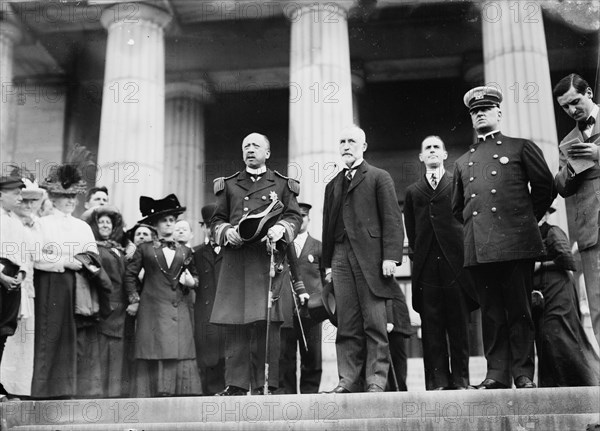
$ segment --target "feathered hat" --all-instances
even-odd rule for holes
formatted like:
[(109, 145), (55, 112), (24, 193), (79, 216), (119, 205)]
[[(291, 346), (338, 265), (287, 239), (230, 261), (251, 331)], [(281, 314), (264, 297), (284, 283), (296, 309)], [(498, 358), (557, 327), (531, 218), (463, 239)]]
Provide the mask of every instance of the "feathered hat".
[(63, 194), (80, 194), (86, 192), (86, 181), (83, 179), (82, 172), (88, 172), (88, 167), (93, 167), (92, 154), (86, 147), (75, 144), (70, 152), (66, 162), (63, 164), (52, 168), (49, 175), (41, 185), (50, 193)]
[(22, 179), (23, 176), (21, 170), (18, 166), (13, 164), (8, 164), (5, 169), (4, 166), (2, 170), (2, 175), (0, 175), (0, 189), (10, 189), (21, 188), (26, 187)]
[(175, 194), (170, 194), (162, 199), (158, 200), (145, 196), (140, 196), (139, 201), (139, 207), (143, 217), (143, 219), (138, 221), (139, 224), (154, 224), (162, 217), (169, 215), (173, 215), (176, 217), (186, 211), (186, 207), (181, 206)]

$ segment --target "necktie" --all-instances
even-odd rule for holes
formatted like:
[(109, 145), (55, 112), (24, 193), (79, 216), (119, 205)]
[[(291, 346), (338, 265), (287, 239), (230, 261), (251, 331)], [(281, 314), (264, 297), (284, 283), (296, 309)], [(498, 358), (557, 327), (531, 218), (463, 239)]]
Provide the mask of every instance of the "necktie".
[(431, 186), (435, 189), (437, 185), (437, 179), (435, 173), (432, 173), (431, 175), (430, 182)]
[(588, 127), (593, 126), (595, 123), (595, 118), (591, 116), (586, 119), (586, 120), (578, 122), (578, 127), (581, 131), (585, 131)]
[(356, 170), (356, 167), (352, 167), (354, 168), (346, 168), (345, 176), (348, 181), (351, 182), (353, 177), (352, 172)]

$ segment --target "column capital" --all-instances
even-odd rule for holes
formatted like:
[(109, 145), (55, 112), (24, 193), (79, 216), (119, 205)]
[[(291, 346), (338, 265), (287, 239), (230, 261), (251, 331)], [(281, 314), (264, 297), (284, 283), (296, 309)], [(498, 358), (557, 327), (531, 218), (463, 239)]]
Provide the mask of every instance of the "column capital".
[(171, 83), (167, 83), (165, 89), (165, 99), (182, 98), (188, 98), (197, 100), (203, 103), (207, 103), (212, 102), (213, 98), (212, 88), (208, 84), (204, 83), (175, 82)]
[(324, 18), (324, 22), (335, 20), (335, 16), (339, 16), (347, 20), (349, 11), (358, 4), (358, 0), (330, 0), (322, 2), (311, 1), (301, 2), (293, 2), (285, 5), (283, 8), (284, 15), (292, 22), (296, 22), (301, 18), (303, 14), (313, 12), (322, 12), (328, 16)]
[(172, 20), (173, 16), (163, 9), (145, 3), (137, 2), (132, 3), (120, 3), (109, 7), (102, 12), (101, 17), (101, 23), (107, 30), (113, 25), (118, 23), (133, 24), (137, 24), (142, 21), (153, 23), (161, 28), (165, 28)]
[(12, 22), (4, 20), (0, 20), (0, 36), (8, 38), (15, 44), (19, 42), (22, 36), (22, 31), (17, 25)]

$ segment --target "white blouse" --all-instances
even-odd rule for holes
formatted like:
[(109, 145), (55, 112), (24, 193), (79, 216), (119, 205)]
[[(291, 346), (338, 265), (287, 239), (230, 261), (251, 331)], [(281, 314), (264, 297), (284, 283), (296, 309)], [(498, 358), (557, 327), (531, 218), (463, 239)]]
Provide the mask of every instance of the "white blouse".
[(41, 243), (37, 250), (34, 266), (37, 269), (49, 272), (64, 272), (65, 268), (65, 263), (69, 262), (75, 254), (86, 252), (93, 252), (98, 254), (98, 248), (91, 227), (85, 222), (70, 215), (68, 215), (56, 210), (53, 214), (40, 218), (39, 220), (41, 239)]

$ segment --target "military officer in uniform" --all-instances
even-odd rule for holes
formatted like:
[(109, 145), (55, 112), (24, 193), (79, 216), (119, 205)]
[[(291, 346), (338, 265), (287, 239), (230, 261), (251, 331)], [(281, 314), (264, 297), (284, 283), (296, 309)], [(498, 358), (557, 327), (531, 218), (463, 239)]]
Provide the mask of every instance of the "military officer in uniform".
[[(275, 200), (280, 201), (280, 214), (277, 222), (269, 228), (266, 235), (271, 242), (277, 244), (279, 240), (291, 245), (303, 221), (296, 198), (299, 193), (299, 183), (267, 168), (266, 161), (270, 156), (270, 145), (266, 136), (256, 133), (252, 133), (243, 139), (242, 151), (246, 169), (229, 177), (216, 179), (214, 189), (217, 198), (215, 211), (211, 219), (211, 226), (216, 244), (221, 245), (223, 257), (211, 319), (211, 323), (225, 325), (225, 389), (216, 395), (244, 395), (250, 388), (261, 392), (265, 378), (264, 373), (265, 359), (269, 360), (269, 387), (278, 387), (279, 326), (283, 318), (277, 300), (271, 312), (271, 326), (269, 340), (270, 353), (269, 358), (265, 358), (266, 331), (267, 325), (267, 306), (270, 278), (270, 258), (264, 241), (259, 237), (254, 240), (248, 240), (240, 235), (239, 225), (243, 217), (267, 206), (266, 211)], [(284, 260), (277, 268), (272, 284), (273, 297), (277, 298), (287, 271), (287, 265)], [(308, 295), (304, 292), (300, 292), (304, 301)]]
[(505, 136), (498, 130), (502, 114), (500, 107), (503, 94), (495, 87), (476, 87), (465, 94), (464, 101), (479, 139), (455, 162), (452, 206), (454, 215), (464, 226), (464, 264), (473, 276), (481, 308), (484, 351), (487, 362), (487, 377), (477, 388), (484, 389), (510, 388), (513, 378), (516, 388), (533, 388), (534, 358), (534, 328), (531, 313), (532, 276), (535, 259), (544, 254), (544, 248), (537, 224), (551, 204), (556, 194), (553, 185), (553, 178), (539, 148), (529, 140)]

